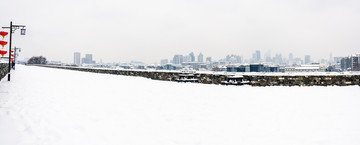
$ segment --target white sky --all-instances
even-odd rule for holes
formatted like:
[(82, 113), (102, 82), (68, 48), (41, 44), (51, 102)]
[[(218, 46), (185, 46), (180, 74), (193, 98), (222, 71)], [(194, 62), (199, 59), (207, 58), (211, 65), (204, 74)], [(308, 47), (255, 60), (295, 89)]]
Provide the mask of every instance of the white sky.
[(197, 56), (200, 51), (205, 57), (211, 56), (215, 59), (223, 58), (228, 54), (237, 54), (249, 59), (256, 50), (261, 50), (262, 56), (266, 51), (271, 50), (273, 55), (281, 52), (285, 58), (291, 52), (297, 57), (303, 58), (305, 54), (310, 54), (314, 60), (321, 58), (328, 58), (331, 51), (334, 56), (346, 56), (360, 51), (360, 0), (354, 0), (257, 0), (250, 0), (246, 1), (236, 0), (152, 0), (133, 0), (129, 1), (109, 0), (63, 0), (59, 1), (43, 0), (2, 0), (0, 12), (0, 26), (8, 26), (11, 19), (14, 24), (23, 24), (27, 26), (27, 36), (19, 36), (19, 29), (14, 36), (14, 41), (13, 45), (22, 48), (20, 59), (33, 56), (42, 55), (51, 60), (59, 60), (65, 62), (73, 62), (73, 53), (77, 51), (81, 52), (82, 57), (87, 53), (92, 53), (95, 60), (101, 59), (105, 62), (128, 62), (132, 60), (142, 61), (148, 63), (153, 63), (165, 58), (171, 59), (174, 54), (187, 54), (193, 51)]

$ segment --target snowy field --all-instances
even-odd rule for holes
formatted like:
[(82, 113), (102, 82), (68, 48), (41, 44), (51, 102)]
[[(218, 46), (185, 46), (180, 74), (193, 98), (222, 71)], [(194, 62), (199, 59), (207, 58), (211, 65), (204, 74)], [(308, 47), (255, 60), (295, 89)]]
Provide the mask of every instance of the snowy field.
[(0, 81), (0, 145), (242, 145), (360, 145), (360, 86), (336, 87), (267, 87), (229, 86), (183, 83), (150, 80), (145, 78), (91, 73), (49, 68), (17, 65), (16, 70), (12, 72), (12, 81), (8, 82), (6, 77)]

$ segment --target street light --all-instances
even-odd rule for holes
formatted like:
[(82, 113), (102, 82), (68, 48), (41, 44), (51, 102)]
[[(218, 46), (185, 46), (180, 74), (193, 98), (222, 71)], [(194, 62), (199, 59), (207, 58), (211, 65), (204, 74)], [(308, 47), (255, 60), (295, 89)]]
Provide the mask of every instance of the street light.
[(12, 33), (16, 32), (14, 31), (16, 30), (20, 28), (21, 28), (21, 35), (25, 35), (26, 30), (25, 27), (27, 26), (23, 25), (14, 25), (13, 26), (12, 21), (10, 21), (10, 27), (1, 27), (5, 29), (10, 29), (10, 33), (9, 36), (10, 34), (9, 47), (9, 66), (8, 70), (9, 68), (8, 73), (8, 81), (10, 81), (10, 77), (11, 65), (11, 49), (12, 45), (11, 47), (12, 43)]

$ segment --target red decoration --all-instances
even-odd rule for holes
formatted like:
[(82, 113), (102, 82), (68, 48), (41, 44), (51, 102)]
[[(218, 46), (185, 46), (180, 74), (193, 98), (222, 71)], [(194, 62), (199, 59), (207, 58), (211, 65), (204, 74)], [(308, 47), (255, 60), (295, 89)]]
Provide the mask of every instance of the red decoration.
[(3, 38), (3, 40), (5, 36), (8, 35), (8, 32), (2, 31), (0, 31), (0, 34)]
[(3, 57), (7, 52), (8, 51), (1, 50), (0, 49), (0, 53)]
[(8, 42), (0, 40), (0, 44), (3, 48), (7, 43)]
[(11, 54), (12, 53), (15, 51), (11, 50)]
[(14, 61), (14, 58), (11, 58), (11, 61)]
[(14, 55), (15, 54), (11, 54), (12, 58)]

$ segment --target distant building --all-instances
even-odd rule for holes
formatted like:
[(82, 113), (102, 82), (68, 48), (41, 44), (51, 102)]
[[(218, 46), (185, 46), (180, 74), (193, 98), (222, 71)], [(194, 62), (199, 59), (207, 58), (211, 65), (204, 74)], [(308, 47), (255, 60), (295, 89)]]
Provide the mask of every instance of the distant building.
[(164, 65), (168, 63), (168, 59), (162, 59), (160, 62), (161, 65)]
[(250, 72), (250, 65), (227, 65), (226, 67), (226, 71), (229, 72)]
[(311, 59), (310, 55), (305, 55), (305, 64), (310, 64), (311, 63)]
[(195, 56), (193, 52), (192, 51), (189, 55), (189, 59), (188, 62), (195, 62)]
[(198, 56), (198, 62), (201, 62), (202, 64), (203, 60), (203, 54), (201, 52)]
[(360, 58), (360, 54), (355, 54), (351, 56), (351, 61), (350, 59), (351, 63), (351, 70), (354, 71), (360, 71), (360, 62), (359, 64)]
[(264, 65), (262, 64), (250, 64), (250, 72), (264, 72)]
[(183, 62), (183, 55), (174, 55), (173, 60), (173, 64), (182, 64)]
[(345, 71), (350, 70), (351, 70), (351, 57), (344, 57), (343, 59), (342, 57), (340, 64), (341, 62), (340, 67), (341, 65), (341, 70)]
[(93, 61), (92, 56), (92, 54), (86, 54), (84, 59), (83, 57), (82, 59), (82, 63), (85, 64), (95, 64), (95, 61)]
[(341, 59), (344, 57), (334, 57), (334, 63), (341, 63)]
[(206, 57), (206, 61), (207, 63), (211, 63), (212, 62), (212, 58), (210, 57)]
[(273, 60), (274, 63), (277, 64), (282, 64), (283, 63), (283, 59), (281, 54), (276, 54)]
[(285, 72), (325, 72), (326, 68), (321, 66), (319, 65), (321, 64), (312, 64), (308, 65), (303, 65), (296, 67), (285, 67)]
[(261, 58), (261, 54), (259, 50), (257, 50), (256, 53), (256, 61), (260, 62)]
[(262, 64), (246, 64), (244, 65), (227, 65), (226, 67), (226, 71), (229, 72), (279, 72), (279, 66), (266, 65)]
[(184, 62), (182, 65), (186, 67), (189, 67), (195, 70), (198, 70), (202, 69), (203, 70), (207, 69), (207, 65), (203, 63), (199, 62)]
[(179, 70), (183, 68), (181, 65), (175, 64), (165, 64), (164, 69), (167, 70)]
[(75, 52), (74, 55), (74, 64), (78, 66), (81, 64), (81, 57), (80, 59), (81, 55), (80, 52)]
[(225, 61), (231, 64), (241, 63), (242, 61), (241, 56), (236, 55), (232, 54), (233, 55), (227, 55), (225, 59)]
[(292, 63), (293, 59), (293, 54), (291, 53), (289, 53), (289, 61), (291, 61)]
[(267, 51), (264, 55), (265, 62), (272, 62), (271, 53), (271, 51)]
[(253, 54), (252, 58), (252, 62), (257, 63), (259, 63), (261, 60), (261, 54), (259, 50), (258, 50)]

